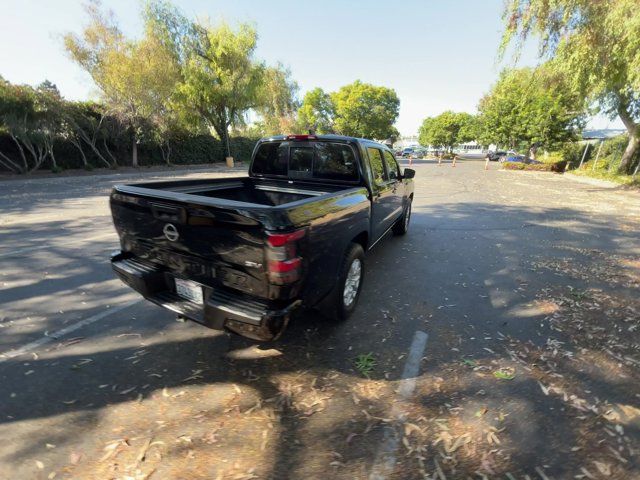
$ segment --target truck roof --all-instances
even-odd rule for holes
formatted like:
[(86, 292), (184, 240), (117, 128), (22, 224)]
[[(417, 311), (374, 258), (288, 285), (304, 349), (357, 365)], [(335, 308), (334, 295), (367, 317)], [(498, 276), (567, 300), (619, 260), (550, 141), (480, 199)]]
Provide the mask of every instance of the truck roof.
[(259, 143), (270, 141), (274, 141), (293, 140), (297, 139), (302, 140), (306, 140), (305, 136), (310, 140), (327, 140), (364, 143), (363, 142), (376, 144), (376, 146), (382, 146), (388, 148), (388, 145), (369, 139), (333, 134), (326, 134), (318, 135), (314, 134), (312, 135), (275, 135), (261, 138), (258, 142)]

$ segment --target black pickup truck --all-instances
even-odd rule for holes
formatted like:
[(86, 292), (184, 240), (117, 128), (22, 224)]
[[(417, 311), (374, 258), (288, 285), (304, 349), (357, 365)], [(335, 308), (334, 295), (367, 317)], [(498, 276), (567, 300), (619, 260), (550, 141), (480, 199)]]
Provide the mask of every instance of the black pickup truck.
[(365, 253), (390, 230), (399, 235), (406, 233), (410, 221), (414, 170), (400, 169), (391, 150), (375, 141), (334, 135), (289, 135), (261, 139), (254, 148), (248, 177), (167, 181), (114, 186), (110, 198), (113, 219), (122, 248), (111, 257), (112, 267), (119, 277), (148, 300), (211, 328), (231, 331), (256, 340), (276, 339), (285, 328), (294, 308), (319, 306), (334, 318), (345, 319), (354, 311), (362, 286)]

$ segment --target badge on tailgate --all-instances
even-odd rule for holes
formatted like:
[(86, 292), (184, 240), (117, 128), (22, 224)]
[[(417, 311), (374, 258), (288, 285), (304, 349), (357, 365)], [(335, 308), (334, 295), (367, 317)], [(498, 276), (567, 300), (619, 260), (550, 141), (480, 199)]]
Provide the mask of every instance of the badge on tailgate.
[(203, 297), (203, 290), (201, 285), (193, 281), (175, 278), (176, 293), (187, 300), (200, 304), (204, 304)]

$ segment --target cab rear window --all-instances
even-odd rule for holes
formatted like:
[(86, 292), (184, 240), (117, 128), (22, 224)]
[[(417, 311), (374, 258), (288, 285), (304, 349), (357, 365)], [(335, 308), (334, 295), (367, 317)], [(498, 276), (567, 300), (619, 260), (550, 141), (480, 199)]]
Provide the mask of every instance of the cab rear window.
[(292, 178), (301, 178), (346, 181), (357, 181), (359, 176), (356, 157), (354, 151), (349, 145), (329, 142), (310, 142), (304, 145), (285, 141), (283, 142), (267, 142), (260, 145), (255, 155), (252, 167), (252, 173), (256, 175), (275, 176), (286, 176)]

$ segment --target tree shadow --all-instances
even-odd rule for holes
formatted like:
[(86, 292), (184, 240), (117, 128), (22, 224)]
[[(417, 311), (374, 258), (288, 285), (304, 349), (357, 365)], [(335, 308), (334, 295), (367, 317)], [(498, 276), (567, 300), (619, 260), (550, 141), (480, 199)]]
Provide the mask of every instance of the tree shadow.
[[(542, 393), (534, 376), (529, 379), (524, 371), (512, 382), (492, 383), (492, 390), (487, 391), (486, 380), (459, 372), (462, 357), (495, 368), (508, 357), (499, 335), (527, 345), (531, 349), (542, 347), (550, 333), (569, 344), (577, 339), (541, 326), (547, 314), (527, 308), (548, 285), (587, 287), (598, 281), (603, 288), (617, 288), (601, 279), (583, 279), (532, 265), (540, 259), (565, 259), (576, 262), (598, 261), (568, 249), (592, 249), (624, 255), (639, 255), (637, 232), (617, 229), (615, 213), (596, 217), (571, 208), (475, 203), (452, 203), (415, 207), (410, 232), (406, 237), (383, 240), (368, 256), (367, 280), (357, 315), (344, 325), (333, 322), (312, 311), (299, 317), (279, 341), (253, 349), (257, 351), (277, 350), (280, 355), (266, 358), (229, 358), (228, 353), (254, 348), (253, 342), (236, 337), (209, 334), (200, 338), (200, 327), (193, 326), (185, 338), (175, 339), (176, 327), (169, 327), (170, 317), (153, 306), (143, 307), (149, 317), (169, 330), (166, 340), (121, 346), (113, 337), (100, 350), (75, 353), (51, 352), (36, 359), (15, 358), (0, 365), (3, 404), (0, 428), (9, 436), (12, 428), (31, 420), (40, 421), (77, 416), (89, 425), (84, 435), (88, 438), (96, 433), (108, 410), (136, 403), (159, 402), (165, 390), (195, 390), (233, 385), (252, 392), (251, 401), (284, 402), (274, 421), (279, 435), (269, 454), (266, 477), (317, 476), (321, 468), (308, 458), (329, 445), (341, 451), (342, 457), (325, 461), (323, 473), (344, 478), (362, 478), (373, 461), (386, 422), (363, 415), (383, 417), (391, 405), (393, 396), (370, 397), (357, 406), (350, 399), (350, 385), (361, 380), (353, 364), (357, 353), (376, 352), (380, 367), (371, 373), (371, 383), (392, 392), (401, 378), (402, 358), (416, 329), (428, 330), (430, 337), (422, 375), (441, 378), (451, 372), (458, 376), (451, 389), (418, 391), (412, 406), (425, 417), (442, 415), (457, 400), (481, 398), (468, 405), (490, 404), (511, 411), (509, 441), (511, 456), (503, 463), (513, 472), (532, 472), (542, 457), (553, 463), (551, 471), (560, 478), (575, 473), (580, 462), (588, 462), (589, 448), (577, 453), (558, 448), (560, 440), (571, 446), (584, 442), (585, 433), (574, 417), (566, 417), (563, 403)], [(312, 389), (330, 388), (329, 376), (337, 373), (340, 384), (334, 387), (338, 412), (306, 414), (284, 400), (282, 381), (306, 373), (319, 379)], [(577, 380), (596, 395), (610, 390), (616, 401), (627, 402), (639, 391), (635, 376), (623, 381), (587, 371), (574, 373)], [(30, 439), (3, 460), (15, 464), (40, 452), (44, 442), (65, 445), (65, 437), (54, 432)], [(217, 419), (227, 406), (206, 395), (202, 409)], [(168, 457), (180, 462), (190, 449), (185, 446), (172, 450)], [(458, 467), (458, 471), (471, 476), (479, 464), (470, 462)], [(626, 432), (637, 442), (640, 434), (634, 426)], [(352, 432), (367, 440), (346, 442)], [(238, 412), (247, 412), (252, 404), (242, 405)], [(26, 297), (24, 289), (11, 292)], [(332, 460), (344, 465), (330, 468)], [(415, 478), (413, 470), (402, 478)], [(477, 392), (484, 389), (487, 394), (478, 398)], [(638, 468), (632, 463), (626, 472)]]

